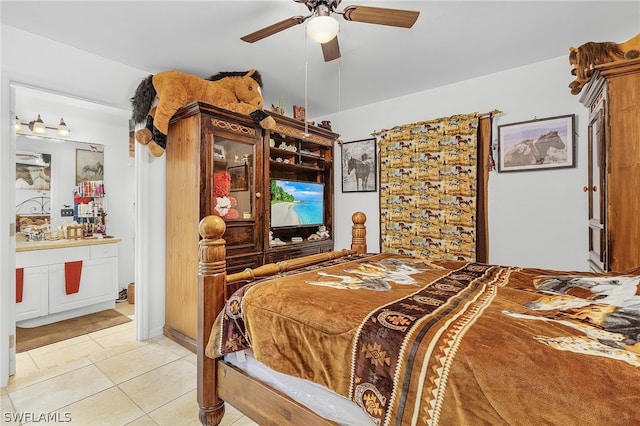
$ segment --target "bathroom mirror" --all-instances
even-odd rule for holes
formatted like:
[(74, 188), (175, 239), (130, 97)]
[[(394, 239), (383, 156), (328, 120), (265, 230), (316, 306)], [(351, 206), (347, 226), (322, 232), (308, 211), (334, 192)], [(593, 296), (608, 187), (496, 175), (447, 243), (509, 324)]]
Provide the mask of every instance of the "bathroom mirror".
[(30, 225), (34, 225), (39, 226), (50, 222), (51, 154), (29, 151), (16, 151), (16, 178), (15, 182), (16, 194), (16, 223), (17, 231), (21, 231)]
[[(16, 134), (16, 222), (17, 232), (22, 227), (29, 224), (38, 225), (48, 223), (54, 228), (71, 221), (72, 217), (62, 216), (61, 209), (73, 208), (74, 194), (80, 177), (102, 179), (104, 145), (55, 138), (43, 137), (21, 134)], [(99, 169), (95, 169), (97, 159), (100, 160)], [(78, 155), (81, 159), (80, 169), (78, 169)]]

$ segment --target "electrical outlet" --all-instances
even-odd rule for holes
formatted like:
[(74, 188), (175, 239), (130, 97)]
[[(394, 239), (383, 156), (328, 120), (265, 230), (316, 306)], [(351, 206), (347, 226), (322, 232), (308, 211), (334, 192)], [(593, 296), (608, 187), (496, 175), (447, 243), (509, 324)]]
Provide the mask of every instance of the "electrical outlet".
[(61, 217), (72, 217), (74, 214), (73, 209), (68, 208), (64, 208), (62, 209), (61, 210)]

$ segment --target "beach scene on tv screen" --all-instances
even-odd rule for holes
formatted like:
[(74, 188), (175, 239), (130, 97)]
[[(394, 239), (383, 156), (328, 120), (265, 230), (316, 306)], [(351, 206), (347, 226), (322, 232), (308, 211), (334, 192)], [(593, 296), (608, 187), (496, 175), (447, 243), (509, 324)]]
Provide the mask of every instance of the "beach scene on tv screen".
[(271, 227), (299, 226), (312, 225), (321, 225), (323, 222), (323, 213), (324, 185), (312, 182), (294, 181), (273, 179), (271, 182)]

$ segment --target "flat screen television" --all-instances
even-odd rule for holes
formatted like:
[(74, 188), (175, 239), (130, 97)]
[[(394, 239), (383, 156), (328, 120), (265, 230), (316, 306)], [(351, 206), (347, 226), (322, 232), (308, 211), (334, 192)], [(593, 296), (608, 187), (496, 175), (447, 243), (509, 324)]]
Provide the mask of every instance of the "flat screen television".
[(271, 179), (271, 220), (270, 224), (271, 228), (305, 226), (318, 226), (324, 224), (324, 184), (322, 183), (288, 180), (284, 179)]

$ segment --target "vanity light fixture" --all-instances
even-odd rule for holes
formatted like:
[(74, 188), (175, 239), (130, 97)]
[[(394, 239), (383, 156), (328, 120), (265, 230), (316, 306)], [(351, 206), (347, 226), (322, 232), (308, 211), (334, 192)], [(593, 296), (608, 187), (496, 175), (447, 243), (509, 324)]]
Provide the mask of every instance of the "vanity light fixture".
[(29, 127), (32, 132), (33, 133), (42, 135), (46, 133), (46, 127), (43, 121), (40, 116), (40, 114), (38, 114), (38, 116), (36, 120), (32, 121), (29, 123)]
[(16, 133), (23, 134), (23, 126), (27, 126), (33, 134), (45, 136), (47, 129), (56, 130), (58, 137), (65, 137), (70, 134), (70, 130), (66, 124), (63, 117), (61, 118), (58, 127), (50, 127), (46, 126), (41, 117), (39, 113), (36, 120), (31, 121), (28, 123), (21, 122), (18, 116), (15, 117), (15, 129)]
[(60, 121), (57, 131), (57, 135), (62, 137), (70, 135), (69, 134), (69, 130), (63, 118), (61, 118)]
[(22, 123), (21, 122), (18, 116), (16, 114), (15, 121), (15, 129), (16, 133), (22, 133), (23, 131)]

